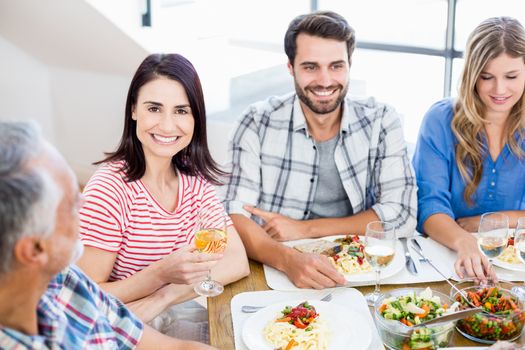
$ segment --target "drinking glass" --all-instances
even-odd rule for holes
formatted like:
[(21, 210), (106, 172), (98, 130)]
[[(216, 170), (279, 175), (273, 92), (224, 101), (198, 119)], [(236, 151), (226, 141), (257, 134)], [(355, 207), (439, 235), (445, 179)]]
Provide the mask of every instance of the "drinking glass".
[[(525, 216), (518, 219), (516, 228), (514, 234), (514, 246), (517, 257), (525, 264)], [(512, 291), (516, 293), (521, 299), (525, 300), (525, 282), (524, 285), (512, 287)]]
[(517, 257), (525, 264), (525, 217), (522, 217), (518, 219), (517, 224), (514, 235), (514, 246), (516, 253)]
[(381, 295), (380, 288), (380, 274), (382, 269), (383, 269), (391, 263), (394, 257), (395, 251), (396, 238), (394, 225), (392, 223), (380, 221), (375, 221), (368, 223), (365, 235), (365, 246), (364, 253), (367, 260), (374, 269), (376, 274), (376, 281), (374, 291), (364, 296), (369, 306), (374, 306)]
[(509, 220), (508, 216), (502, 213), (494, 212), (483, 213), (481, 217), (478, 232), (478, 238), (477, 240), (479, 249), (488, 259), (492, 264), (492, 260), (502, 254), (508, 243), (509, 224)]
[[(223, 253), (227, 244), (227, 219), (226, 215), (222, 210), (220, 213), (202, 210), (198, 212), (195, 239), (195, 246), (200, 253)], [(211, 297), (216, 296), (222, 293), (224, 288), (220, 282), (212, 280), (211, 275), (211, 271), (208, 271), (207, 278), (197, 283), (194, 287), (195, 292), (202, 296)]]

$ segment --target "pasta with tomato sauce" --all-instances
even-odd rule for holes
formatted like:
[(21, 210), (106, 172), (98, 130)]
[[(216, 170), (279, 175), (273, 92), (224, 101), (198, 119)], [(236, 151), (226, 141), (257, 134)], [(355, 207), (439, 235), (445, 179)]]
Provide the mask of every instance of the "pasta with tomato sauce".
[(328, 328), (313, 306), (308, 304), (306, 301), (293, 308), (289, 306), (282, 310), (280, 317), (274, 320), (270, 321), (263, 331), (265, 339), (277, 348), (299, 350), (328, 349), (329, 335)]

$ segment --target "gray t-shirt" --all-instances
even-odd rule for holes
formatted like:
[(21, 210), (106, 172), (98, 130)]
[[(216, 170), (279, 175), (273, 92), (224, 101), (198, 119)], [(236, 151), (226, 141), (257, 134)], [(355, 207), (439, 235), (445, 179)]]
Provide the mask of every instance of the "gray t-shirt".
[(321, 142), (316, 142), (317, 151), (319, 156), (319, 176), (313, 205), (310, 211), (310, 219), (332, 217), (343, 217), (353, 215), (353, 209), (344, 188), (336, 166), (334, 155), (336, 146), (339, 139), (339, 134), (333, 138), (327, 141)]

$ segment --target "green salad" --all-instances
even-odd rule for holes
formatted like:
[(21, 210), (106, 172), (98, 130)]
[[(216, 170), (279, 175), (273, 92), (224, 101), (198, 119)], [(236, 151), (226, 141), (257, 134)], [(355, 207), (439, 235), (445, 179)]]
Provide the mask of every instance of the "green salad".
[[(401, 296), (386, 298), (378, 309), (379, 315), (386, 320), (397, 321), (409, 327), (417, 325), (422, 322), (430, 320), (448, 313), (455, 312), (460, 304), (456, 302), (451, 305), (442, 302), (439, 296), (433, 296), (429, 287), (418, 295), (416, 292), (406, 294)], [(430, 350), (447, 345), (454, 325), (452, 323), (445, 325), (436, 325), (423, 328), (411, 329), (401, 327), (396, 327), (399, 331), (390, 332), (385, 328), (383, 336), (389, 339), (384, 339), (387, 344), (399, 349), (407, 350), (412, 349), (425, 349)]]

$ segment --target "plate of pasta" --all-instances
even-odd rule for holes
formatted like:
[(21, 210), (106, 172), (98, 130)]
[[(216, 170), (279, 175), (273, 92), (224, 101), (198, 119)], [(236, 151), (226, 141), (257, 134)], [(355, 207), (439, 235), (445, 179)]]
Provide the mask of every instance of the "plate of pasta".
[(496, 266), (509, 270), (516, 271), (525, 272), (525, 265), (518, 257), (514, 245), (509, 243), (509, 244), (504, 250), (502, 254), (496, 258), (491, 261)]
[[(365, 245), (360, 236), (354, 235), (350, 235), (344, 236), (340, 235), (338, 236), (332, 236), (321, 239), (308, 239), (292, 242), (288, 242), (294, 249), (307, 253), (316, 253), (327, 256), (338, 271), (343, 274), (348, 282), (364, 282), (375, 281), (375, 273), (363, 254)], [(393, 276), (404, 268), (404, 253), (401, 243), (397, 240), (393, 261), (381, 271), (381, 279), (387, 278)]]
[(363, 350), (368, 348), (372, 339), (372, 331), (368, 323), (361, 315), (342, 305), (331, 302), (295, 300), (291, 300), (270, 305), (260, 310), (247, 319), (242, 330), (242, 338), (246, 346), (251, 350), (272, 350), (276, 349), (311, 350), (339, 350), (348, 349)]

